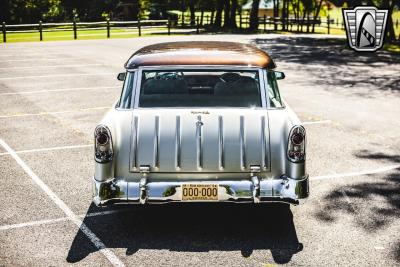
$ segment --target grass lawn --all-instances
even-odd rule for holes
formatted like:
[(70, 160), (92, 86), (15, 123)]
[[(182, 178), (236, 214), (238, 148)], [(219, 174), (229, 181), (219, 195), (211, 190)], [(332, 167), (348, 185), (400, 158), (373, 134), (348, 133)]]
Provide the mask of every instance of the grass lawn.
[[(39, 41), (39, 32), (31, 32), (27, 33), (7, 33), (7, 42), (32, 42)], [(43, 32), (43, 41), (70, 40), (74, 40), (73, 31), (67, 30), (59, 31)], [(97, 30), (77, 30), (77, 40), (98, 39), (103, 39), (107, 38), (107, 31), (104, 29)], [(128, 38), (139, 37), (138, 30), (136, 29), (111, 29), (110, 34), (110, 38)], [(142, 36), (165, 35), (168, 33), (167, 28), (163, 27), (158, 28), (142, 28), (141, 31)], [(171, 29), (171, 34), (173, 33), (175, 35), (180, 33), (175, 31), (177, 30)], [(3, 37), (0, 33), (0, 41), (3, 42)]]

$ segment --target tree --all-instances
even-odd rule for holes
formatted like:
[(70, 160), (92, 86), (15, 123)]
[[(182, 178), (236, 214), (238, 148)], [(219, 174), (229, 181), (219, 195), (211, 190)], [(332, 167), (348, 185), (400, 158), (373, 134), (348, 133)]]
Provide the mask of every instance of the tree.
[(193, 26), (196, 24), (195, 11), (195, 5), (197, 1), (195, 0), (190, 0), (189, 2), (190, 18), (190, 25)]
[(252, 8), (250, 14), (250, 23), (249, 30), (252, 31), (256, 31), (258, 30), (259, 22), (258, 16), (259, 6), (259, 0), (253, 0), (252, 4)]
[(233, 29), (237, 28), (236, 20), (236, 16), (238, 4), (238, 1), (236, 0), (232, 0), (231, 8), (230, 13), (229, 28)]
[(222, 12), (224, 5), (224, 0), (216, 0), (217, 2), (216, 14), (214, 22), (214, 27), (220, 28), (221, 27), (222, 17)]

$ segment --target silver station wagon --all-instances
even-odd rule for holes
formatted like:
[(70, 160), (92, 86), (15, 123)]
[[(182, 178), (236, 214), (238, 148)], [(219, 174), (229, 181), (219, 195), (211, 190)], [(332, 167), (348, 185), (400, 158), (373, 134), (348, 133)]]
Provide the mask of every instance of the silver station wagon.
[(94, 203), (100, 206), (117, 203), (215, 202), (282, 202), (297, 205), (309, 195), (308, 175), (305, 168), (306, 150), (306, 133), (297, 116), (280, 97), (277, 80), (284, 78), (284, 74), (275, 70), (275, 64), (267, 53), (251, 45), (227, 42), (171, 42), (147, 46), (134, 53), (125, 64), (126, 72), (118, 74), (118, 79), (124, 81), (121, 97), (117, 103), (105, 116), (94, 132), (95, 147), (94, 152), (95, 165), (94, 184)]

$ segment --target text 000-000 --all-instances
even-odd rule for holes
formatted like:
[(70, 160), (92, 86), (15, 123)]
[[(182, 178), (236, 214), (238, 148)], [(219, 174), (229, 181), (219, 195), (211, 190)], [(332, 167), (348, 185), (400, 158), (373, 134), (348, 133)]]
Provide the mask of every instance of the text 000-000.
[(218, 200), (218, 185), (212, 184), (186, 184), (182, 185), (182, 200)]

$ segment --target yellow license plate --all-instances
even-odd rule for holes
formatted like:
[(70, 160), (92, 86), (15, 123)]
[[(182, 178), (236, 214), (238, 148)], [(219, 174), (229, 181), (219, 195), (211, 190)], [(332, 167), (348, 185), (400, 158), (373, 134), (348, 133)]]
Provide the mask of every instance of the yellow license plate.
[(214, 184), (183, 184), (182, 187), (182, 200), (185, 201), (217, 201), (218, 199), (218, 185)]

